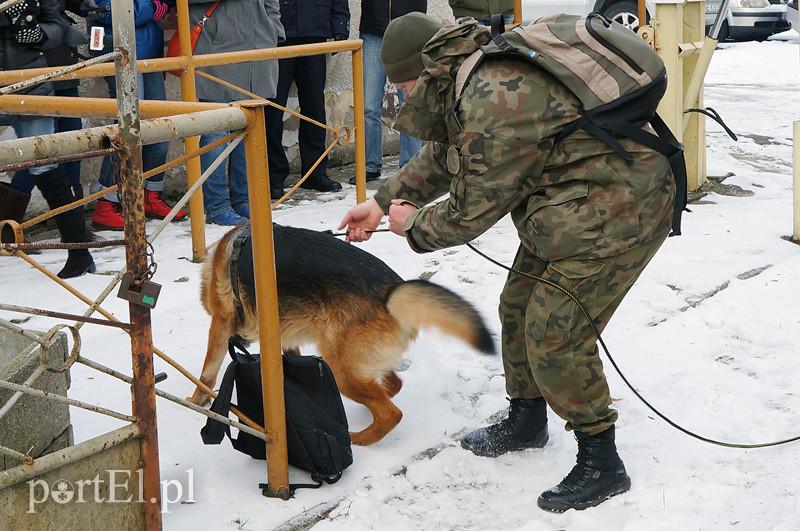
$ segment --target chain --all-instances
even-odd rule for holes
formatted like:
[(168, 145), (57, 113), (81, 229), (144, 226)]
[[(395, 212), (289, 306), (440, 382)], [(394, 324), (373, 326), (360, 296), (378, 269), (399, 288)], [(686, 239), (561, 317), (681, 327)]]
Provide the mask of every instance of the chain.
[(148, 281), (152, 279), (156, 273), (158, 268), (158, 265), (154, 257), (154, 249), (152, 243), (148, 241), (147, 244), (147, 259), (148, 263), (147, 270), (145, 274), (142, 279), (142, 281)]

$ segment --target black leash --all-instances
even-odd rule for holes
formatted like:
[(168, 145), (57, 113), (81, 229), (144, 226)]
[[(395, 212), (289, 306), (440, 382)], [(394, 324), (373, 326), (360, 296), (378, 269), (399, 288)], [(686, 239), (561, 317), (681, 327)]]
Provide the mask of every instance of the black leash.
[(606, 346), (599, 331), (596, 326), (593, 319), (580, 301), (568, 290), (555, 283), (541, 277), (516, 270), (497, 261), (476, 248), (470, 243), (466, 243), (468, 247), (476, 253), (490, 262), (512, 273), (524, 276), (545, 284), (562, 292), (575, 302), (585, 316), (610, 362), (622, 380), (628, 387), (651, 411), (668, 424), (679, 431), (691, 437), (707, 443), (723, 447), (749, 449), (763, 448), (787, 444), (793, 442), (800, 441), (800, 436), (793, 437), (773, 442), (750, 444), (733, 443), (712, 439), (693, 432), (681, 426), (663, 414), (642, 396), (633, 386), (622, 372)]
[[(512, 273), (526, 277), (545, 284), (567, 295), (579, 308), (589, 323), (602, 348), (618, 375), (639, 400), (656, 415), (673, 428), (695, 439), (714, 445), (730, 448), (753, 449), (777, 446), (800, 441), (800, 435), (785, 439), (766, 443), (748, 444), (732, 443), (718, 440), (703, 436), (681, 426), (662, 413), (637, 391), (620, 369), (607, 347), (593, 319), (584, 306), (577, 297), (568, 290), (557, 284), (544, 278), (517, 270), (498, 261), (479, 250), (470, 243), (465, 243), (471, 250), (488, 261)], [(389, 228), (366, 231), (370, 233), (381, 232), (388, 232)], [(348, 233), (334, 233), (330, 231), (324, 231), (334, 236), (344, 236)]]

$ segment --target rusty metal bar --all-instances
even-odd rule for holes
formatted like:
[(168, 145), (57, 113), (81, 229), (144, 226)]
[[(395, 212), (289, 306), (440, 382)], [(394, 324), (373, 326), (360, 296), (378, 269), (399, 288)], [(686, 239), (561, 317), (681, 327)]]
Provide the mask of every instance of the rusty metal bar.
[[(222, 423), (236, 428), (244, 432), (266, 441), (266, 434), (262, 431), (256, 430), (246, 425), (232, 420), (215, 412), (211, 411), (180, 398), (176, 396), (156, 388), (155, 391), (156, 395), (170, 401)], [(91, 368), (130, 384), (133, 380), (132, 378), (115, 370), (81, 356), (76, 361)]]
[(25, 251), (34, 250), (68, 250), (79, 249), (102, 248), (118, 246), (122, 246), (126, 243), (124, 239), (119, 239), (115, 240), (66, 243), (51, 243), (47, 242), (35, 243), (4, 243), (0, 245), (4, 251), (10, 251), (21, 250)]
[[(25, 229), (59, 214), (90, 202), (97, 198), (107, 195), (117, 190), (119, 185), (115, 184), (68, 204), (49, 211), (28, 220), (20, 224), (20, 228)], [(194, 157), (198, 157), (203, 154), (214, 149), (234, 137), (238, 133), (232, 133), (207, 145), (193, 153), (185, 154), (164, 164), (145, 172), (142, 176), (145, 180), (172, 167), (176, 166)]]
[(364, 101), (363, 51), (361, 47), (353, 51), (352, 58), (353, 85), (354, 123), (355, 140), (354, 151), (356, 186), (356, 200), (358, 204), (366, 200), (366, 167), (365, 144)]
[[(119, 53), (115, 61), (115, 73), (118, 115), (118, 135), (111, 144), (121, 143), (122, 149), (119, 156), (120, 195), (126, 240), (126, 267), (132, 277), (131, 288), (138, 289), (149, 273), (144, 208), (141, 125), (139, 115), (136, 63), (136, 49), (133, 4), (130, 0), (111, 0), (112, 12), (113, 40)], [(160, 469), (158, 445), (151, 317), (150, 308), (130, 302), (129, 307), (131, 334), (133, 412), (140, 430), (143, 467), (143, 511), (145, 528), (149, 531), (162, 529), (161, 508)]]
[[(141, 73), (186, 69), (193, 64), (195, 68), (290, 58), (304, 56), (322, 55), (328, 53), (351, 52), (360, 48), (362, 44), (360, 40), (354, 39), (282, 47), (207, 54), (192, 56), (169, 57), (141, 60), (137, 61), (137, 70)], [(92, 66), (54, 78), (54, 80), (80, 79), (113, 76), (115, 72), (111, 64), (106, 63)], [(51, 72), (58, 69), (54, 67), (0, 71), (0, 84), (8, 84), (28, 79), (33, 75), (39, 75)]]
[(43, 391), (26, 386), (0, 379), (0, 388), (2, 388), (41, 398), (47, 399), (77, 407), (121, 420), (132, 422), (136, 420), (135, 418), (112, 410), (59, 395)]
[(85, 68), (92, 65), (103, 63), (116, 58), (119, 53), (115, 50), (112, 52), (70, 65), (61, 67), (50, 73), (42, 74), (20, 82), (0, 88), (0, 94), (10, 94), (18, 91), (44, 82), (56, 77)]
[(0, 453), (8, 455), (18, 460), (27, 465), (32, 465), (35, 461), (33, 457), (28, 454), (22, 453), (10, 448), (0, 445)]
[[(120, 125), (109, 125), (98, 127), (13, 140), (0, 141), (0, 163), (10, 163), (37, 160), (48, 157), (81, 153), (89, 150), (109, 148), (109, 138), (117, 138), (120, 134)], [(239, 130), (245, 127), (246, 121), (240, 108), (226, 105), (220, 108), (193, 113), (151, 119), (141, 122), (141, 137), (144, 144), (164, 142), (201, 134)], [(52, 111), (42, 109), (41, 114), (51, 115)], [(0, 97), (0, 107), (2, 107), (2, 97)], [(65, 98), (78, 100), (83, 98)]]
[(104, 149), (94, 150), (78, 154), (59, 156), (36, 160), (4, 165), (0, 166), (0, 173), (10, 172), (51, 164), (59, 164), (67, 162), (80, 160), (97, 157), (115, 154), (116, 150), (114, 147)]
[(248, 172), (248, 189), (251, 220), (256, 303), (258, 310), (259, 341), (261, 354), (261, 372), (265, 426), (267, 430), (267, 467), (268, 487), (262, 491), (265, 496), (287, 499), (291, 496), (288, 479), (288, 461), (282, 361), (282, 353), (280, 347), (280, 332), (271, 209), (263, 207), (261, 198), (269, 197), (269, 182), (265, 124), (263, 103), (243, 104), (248, 123), (245, 144), (245, 153)]
[(113, 327), (129, 331), (130, 325), (126, 323), (88, 317), (67, 313), (59, 312), (43, 309), (13, 305), (4, 304), (0, 304), (0, 310), (29, 314), (33, 315), (50, 317), (87, 323)]

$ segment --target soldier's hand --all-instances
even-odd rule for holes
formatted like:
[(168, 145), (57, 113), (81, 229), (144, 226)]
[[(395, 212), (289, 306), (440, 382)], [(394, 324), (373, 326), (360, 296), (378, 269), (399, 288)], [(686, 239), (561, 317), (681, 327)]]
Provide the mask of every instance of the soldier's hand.
[(381, 208), (373, 198), (372, 198), (358, 205), (350, 210), (341, 221), (338, 229), (342, 229), (347, 226), (348, 233), (345, 240), (348, 242), (361, 242), (370, 239), (372, 234), (368, 231), (376, 229), (384, 214)]
[(405, 237), (405, 227), (406, 221), (409, 215), (418, 210), (415, 206), (401, 199), (393, 199), (389, 208), (389, 227), (392, 232), (400, 236)]

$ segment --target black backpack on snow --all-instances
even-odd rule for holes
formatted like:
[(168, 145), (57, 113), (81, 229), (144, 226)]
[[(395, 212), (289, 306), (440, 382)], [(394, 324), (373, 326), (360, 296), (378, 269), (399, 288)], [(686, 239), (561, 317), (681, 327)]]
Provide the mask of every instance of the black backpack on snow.
[[(331, 370), (322, 358), (310, 356), (284, 357), (283, 361), (288, 457), (289, 464), (309, 472), (316, 485), (290, 485), (291, 489), (303, 487), (317, 488), (324, 482), (331, 484), (339, 480), (342, 473), (353, 461), (348, 425), (340, 394)], [(230, 409), (234, 385), (237, 393), (237, 408), (260, 425), (264, 422), (259, 354), (252, 355), (233, 337), (229, 343), (229, 350), (232, 360), (225, 372), (217, 397), (212, 404), (210, 410), (227, 417)], [(266, 459), (266, 449), (264, 441), (247, 433), (241, 432), (233, 439), (229, 426), (209, 418), (201, 431), (204, 444), (219, 444), (226, 434), (235, 449), (257, 459)]]

